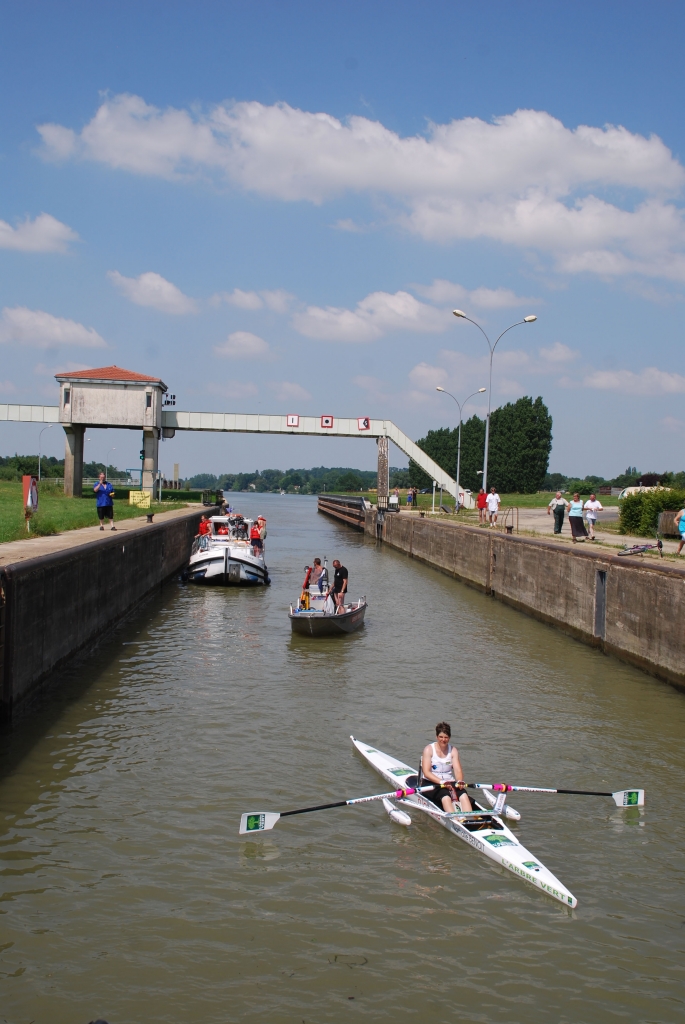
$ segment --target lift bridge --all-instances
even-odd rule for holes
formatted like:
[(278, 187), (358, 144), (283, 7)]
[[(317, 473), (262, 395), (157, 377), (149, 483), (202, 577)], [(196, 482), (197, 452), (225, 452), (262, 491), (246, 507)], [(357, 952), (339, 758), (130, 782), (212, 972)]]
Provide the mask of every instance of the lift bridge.
[(59, 406), (0, 404), (0, 421), (31, 423), (61, 424), (66, 434), (64, 489), (67, 495), (82, 495), (84, 434), (90, 428), (142, 429), (143, 436), (141, 488), (152, 493), (157, 478), (159, 443), (162, 438), (174, 438), (176, 431), (198, 431), (362, 438), (375, 438), (378, 449), (378, 508), (387, 507), (389, 486), (389, 440), (418, 464), (436, 483), (437, 487), (456, 497), (456, 482), (391, 421), (364, 416), (348, 418), (327, 414), (317, 416), (190, 412), (169, 408), (168, 388), (161, 379), (112, 366), (55, 375), (60, 387)]

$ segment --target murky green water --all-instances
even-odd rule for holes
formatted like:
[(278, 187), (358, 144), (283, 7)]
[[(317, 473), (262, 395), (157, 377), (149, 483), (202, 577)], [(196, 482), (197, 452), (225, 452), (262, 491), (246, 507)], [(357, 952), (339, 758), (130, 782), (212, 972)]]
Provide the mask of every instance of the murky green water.
[[(111, 1024), (260, 1022), (298, 1024), (379, 1021), (606, 1024), (611, 1021), (680, 1022), (685, 994), (685, 885), (682, 795), (685, 778), (685, 696), (495, 602), (317, 515), (310, 498), (240, 498), (243, 511), (269, 514), (268, 558), (274, 585), (260, 591), (195, 589), (172, 584), (87, 665), (75, 670), (37, 715), (4, 738), (0, 769), (0, 1020), (13, 1024), (81, 1024), (102, 1015)], [(609, 800), (523, 795), (515, 802), (523, 816), (517, 834), (578, 897), (574, 913), (496, 867), (426, 818), (402, 830), (376, 804), (287, 819), (261, 839), (237, 836), (241, 811), (288, 808), (380, 791), (383, 782), (351, 751), (350, 732), (413, 763), (441, 717), (451, 722), (468, 777), (599, 789), (644, 785), (648, 803), (643, 813), (619, 811)], [(369, 606), (365, 631), (340, 641), (291, 638), (286, 611), (301, 582), (302, 566), (315, 555), (340, 556), (351, 571), (351, 594), (367, 593)]]

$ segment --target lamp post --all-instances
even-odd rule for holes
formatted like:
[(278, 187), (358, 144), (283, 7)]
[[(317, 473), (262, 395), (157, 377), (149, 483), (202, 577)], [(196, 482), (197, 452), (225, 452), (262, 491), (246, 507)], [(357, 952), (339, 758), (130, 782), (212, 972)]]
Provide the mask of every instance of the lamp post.
[(116, 450), (116, 447), (111, 447), (107, 453), (105, 463), (104, 470), (105, 468), (105, 476), (107, 476), (107, 462), (109, 455), (112, 452)]
[(458, 318), (462, 318), (467, 320), (476, 326), (481, 332), (487, 341), (490, 352), (489, 374), (488, 409), (486, 424), (484, 455), (483, 477), (482, 486), (487, 493), (487, 477), (489, 442), (489, 432), (491, 408), (492, 378), (492, 367), (494, 352), (499, 341), (503, 335), (516, 326), (537, 321), (537, 316), (534, 315), (526, 316), (523, 320), (511, 325), (501, 333), (492, 345), (489, 338), (480, 325), (467, 316), (463, 311), (457, 309), (452, 312)]
[(458, 513), (459, 507), (460, 468), (461, 440), (462, 418), (462, 408), (470, 398), (478, 394), (486, 392), (486, 388), (480, 388), (475, 392), (470, 395), (460, 403), (455, 396), (448, 392), (443, 387), (437, 386), (436, 390), (453, 398), (459, 409), (458, 447), (457, 457), (456, 480), (456, 503), (455, 512)]
[(41, 479), (41, 443), (42, 433), (46, 430), (51, 429), (54, 424), (50, 424), (49, 426), (42, 428), (39, 434), (39, 441), (38, 464), (38, 478), (39, 484)]

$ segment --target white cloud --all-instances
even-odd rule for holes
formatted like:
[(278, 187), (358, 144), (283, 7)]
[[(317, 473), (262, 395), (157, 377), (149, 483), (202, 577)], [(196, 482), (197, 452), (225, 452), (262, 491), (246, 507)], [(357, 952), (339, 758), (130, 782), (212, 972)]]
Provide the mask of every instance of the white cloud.
[(224, 342), (214, 347), (214, 352), (219, 356), (242, 359), (254, 359), (263, 357), (270, 352), (268, 343), (260, 337), (252, 333), (243, 331), (237, 331), (230, 334)]
[(481, 286), (471, 291), (459, 284), (442, 279), (435, 279), (431, 285), (427, 286), (417, 284), (412, 286), (413, 290), (426, 299), (437, 304), (449, 304), (464, 303), (487, 309), (507, 308), (540, 304), (540, 299), (518, 296), (511, 290), (502, 287), (494, 289)]
[(364, 391), (370, 396), (379, 397), (379, 396), (386, 397), (387, 388), (387, 384), (380, 379), (369, 375), (359, 375), (352, 378), (352, 383)]
[(37, 364), (34, 368), (34, 373), (39, 376), (46, 376), (52, 378), (59, 373), (65, 373), (78, 371), (91, 368), (89, 364), (79, 362), (67, 361), (60, 361), (60, 364), (51, 368), (42, 362)]
[(360, 234), (367, 233), (368, 229), (366, 226), (358, 224), (350, 218), (344, 218), (337, 221), (333, 226), (337, 230), (349, 233)]
[(450, 325), (450, 321), (445, 314), (419, 301), (407, 292), (399, 291), (394, 294), (383, 292), (372, 293), (358, 303), (354, 310), (334, 307), (323, 308), (311, 306), (293, 316), (293, 325), (298, 332), (308, 337), (330, 341), (361, 342), (373, 341), (392, 330), (412, 331), (421, 333), (445, 331)]
[(539, 351), (539, 355), (542, 360), (547, 363), (552, 364), (555, 368), (562, 364), (568, 363), (574, 360), (578, 357), (579, 353), (560, 342), (556, 342), (549, 348), (540, 347)]
[(7, 222), (0, 220), (0, 249), (4, 249), (27, 252), (65, 252), (69, 242), (77, 241), (79, 237), (73, 230), (50, 215), (42, 212), (32, 222), (29, 218), (17, 224), (14, 228)]
[(423, 362), (413, 368), (408, 375), (409, 379), (413, 386), (420, 390), (434, 391), (439, 386), (443, 386), (447, 380), (447, 372), (444, 368), (430, 365)]
[(648, 367), (637, 373), (627, 370), (595, 371), (587, 375), (583, 382), (585, 386), (593, 389), (613, 391), (628, 395), (643, 396), (654, 396), (668, 394), (680, 394), (685, 393), (685, 376), (672, 372), (662, 371), (654, 367)]
[(171, 108), (160, 110), (134, 95), (107, 98), (80, 133), (54, 123), (38, 126), (48, 159), (86, 158), (134, 173), (177, 179), (210, 174), (266, 197), (289, 201), (323, 202), (346, 193), (364, 193), (395, 204), (390, 216), (410, 231), (430, 241), (485, 238), (550, 254), (562, 272), (607, 275), (637, 274), (685, 281), (685, 214), (673, 201), (685, 187), (685, 169), (657, 136), (645, 137), (619, 126), (569, 128), (545, 111), (519, 110), (488, 122), (472, 116), (444, 124), (429, 124), (425, 134), (404, 138), (375, 121), (354, 115), (343, 122), (327, 113), (298, 110), (283, 103), (268, 106), (254, 101), (219, 105), (205, 113)]
[(70, 319), (60, 318), (43, 311), (19, 307), (9, 308), (5, 307), (0, 322), (0, 342), (13, 343), (45, 349), (52, 348), (58, 345), (71, 345), (80, 347), (97, 348), (106, 347), (106, 342), (96, 331)]
[(210, 383), (207, 387), (208, 392), (213, 394), (232, 399), (239, 399), (256, 396), (258, 393), (258, 388), (252, 382), (227, 381), (222, 384)]
[(268, 386), (275, 394), (277, 399), (282, 402), (305, 402), (311, 399), (312, 395), (304, 387), (297, 383), (282, 381), (280, 382), (271, 382)]
[(219, 305), (222, 301), (241, 309), (252, 310), (257, 310), (263, 308), (264, 303), (257, 292), (251, 291), (246, 291), (236, 288), (231, 293), (225, 292), (217, 293), (210, 301), (215, 305)]
[(661, 419), (659, 422), (669, 433), (682, 434), (683, 429), (685, 429), (685, 422), (674, 417), (668, 416)]
[(194, 300), (183, 293), (173, 284), (154, 272), (143, 273), (136, 278), (128, 278), (115, 271), (109, 271), (107, 276), (126, 298), (137, 305), (154, 308), (159, 311), (173, 315), (182, 315), (195, 312), (197, 308)]
[(279, 313), (286, 313), (294, 300), (294, 296), (282, 289), (255, 291), (246, 291), (236, 288), (231, 292), (223, 292), (215, 294), (209, 301), (214, 305), (219, 305), (222, 301), (245, 310), (259, 310), (265, 306), (272, 311)]
[(13, 382), (7, 380), (3, 381), (0, 381), (0, 393), (7, 394), (11, 394), (15, 393), (17, 389)]

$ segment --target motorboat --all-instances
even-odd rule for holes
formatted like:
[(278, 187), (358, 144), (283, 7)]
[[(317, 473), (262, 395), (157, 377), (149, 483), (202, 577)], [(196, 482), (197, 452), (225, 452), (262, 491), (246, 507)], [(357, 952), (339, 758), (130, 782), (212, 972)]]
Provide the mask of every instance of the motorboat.
[(235, 512), (230, 512), (226, 515), (213, 516), (209, 519), (210, 531), (194, 538), (189, 562), (183, 577), (189, 582), (223, 585), (268, 585), (270, 582), (263, 549), (257, 555), (250, 541), (250, 530), (254, 522)]
[(311, 636), (332, 636), (352, 633), (363, 626), (367, 602), (365, 597), (359, 599), (355, 602), (344, 605), (342, 609), (336, 609), (332, 597), (326, 595), (328, 584), (327, 567), (325, 563), (323, 573), (318, 583), (310, 586), (311, 567), (305, 567), (305, 578), (301, 595), (297, 603), (290, 606), (289, 617), (293, 633)]

